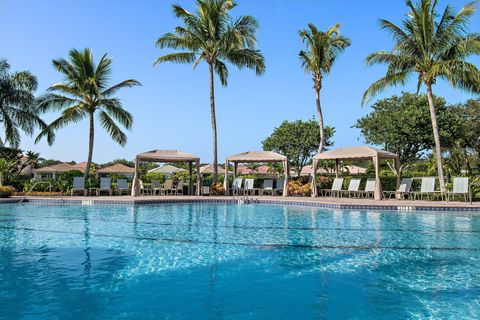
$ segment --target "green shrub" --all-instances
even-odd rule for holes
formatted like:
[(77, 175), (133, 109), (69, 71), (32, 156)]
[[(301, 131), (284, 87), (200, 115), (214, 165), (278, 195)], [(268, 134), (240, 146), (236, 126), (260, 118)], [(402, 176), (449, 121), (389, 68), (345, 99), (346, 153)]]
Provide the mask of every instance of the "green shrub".
[(10, 197), (15, 193), (15, 189), (11, 186), (0, 186), (0, 198), (6, 198)]

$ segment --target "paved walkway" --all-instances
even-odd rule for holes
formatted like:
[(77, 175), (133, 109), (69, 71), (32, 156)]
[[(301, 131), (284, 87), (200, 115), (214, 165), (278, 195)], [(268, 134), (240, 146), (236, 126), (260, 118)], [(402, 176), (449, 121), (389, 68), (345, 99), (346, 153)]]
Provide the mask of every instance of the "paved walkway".
[[(453, 201), (447, 202), (443, 201), (422, 201), (400, 200), (389, 200), (375, 201), (371, 199), (341, 198), (318, 197), (318, 198), (305, 197), (257, 196), (249, 196), (248, 199), (253, 202), (277, 204), (292, 204), (319, 207), (341, 208), (378, 209), (405, 210), (453, 210), (457, 211), (466, 210), (480, 211), (480, 202), (469, 203)], [(143, 196), (139, 197), (123, 196), (91, 196), (85, 197), (81, 196), (47, 197), (35, 197), (31, 196), (25, 200), (34, 203), (66, 203), (92, 205), (93, 204), (121, 204), (130, 205), (181, 202), (237, 202), (240, 198), (235, 198), (231, 196)], [(22, 198), (18, 197), (14, 197), (7, 199), (0, 199), (0, 203), (5, 202), (17, 202)]]

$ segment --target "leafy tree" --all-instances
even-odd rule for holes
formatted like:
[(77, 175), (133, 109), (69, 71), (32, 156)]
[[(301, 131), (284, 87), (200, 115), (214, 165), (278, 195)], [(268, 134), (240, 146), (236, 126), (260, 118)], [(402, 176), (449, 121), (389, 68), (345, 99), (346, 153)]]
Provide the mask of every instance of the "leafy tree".
[(265, 69), (264, 58), (260, 51), (256, 49), (256, 31), (259, 25), (253, 16), (241, 16), (234, 20), (230, 15), (230, 11), (237, 6), (233, 0), (196, 0), (196, 11), (192, 13), (178, 5), (173, 6), (174, 15), (183, 21), (184, 26), (176, 27), (174, 33), (166, 33), (157, 40), (157, 46), (161, 49), (165, 48), (180, 49), (184, 51), (163, 55), (156, 60), (155, 65), (166, 62), (183, 63), (193, 63), (194, 68), (204, 61), (208, 64), (210, 81), (210, 99), (211, 121), (213, 133), (213, 149), (214, 183), (216, 183), (218, 174), (216, 115), (215, 111), (214, 74), (218, 76), (222, 85), (226, 87), (229, 71), (226, 63), (230, 63), (240, 68), (254, 69), (258, 75), (263, 74)]
[(127, 143), (127, 136), (114, 121), (116, 120), (127, 129), (131, 128), (133, 121), (132, 115), (124, 109), (120, 100), (114, 96), (120, 89), (141, 85), (134, 79), (125, 80), (108, 88), (108, 81), (110, 77), (112, 60), (105, 54), (96, 65), (91, 50), (87, 49), (80, 51), (73, 49), (69, 52), (69, 60), (63, 59), (52, 60), (53, 65), (64, 77), (64, 82), (55, 84), (48, 88), (50, 92), (39, 98), (38, 106), (41, 111), (61, 111), (60, 116), (46, 127), (36, 139), (37, 143), (48, 132), (58, 130), (72, 123), (78, 122), (86, 118), (89, 120), (89, 142), (87, 164), (84, 176), (87, 181), (93, 156), (95, 114), (97, 113), (101, 125), (110, 135), (113, 140), (123, 146)]
[(480, 101), (478, 98), (477, 100), (471, 99), (466, 102), (462, 107), (465, 117), (465, 121), (466, 131), (464, 135), (463, 134), (465, 147), (470, 148), (476, 153), (477, 157), (480, 157)]
[[(401, 170), (405, 169), (416, 161), (426, 152), (434, 148), (435, 142), (431, 134), (431, 122), (429, 118), (429, 107), (427, 95), (419, 95), (404, 92), (401, 96), (395, 96), (377, 101), (372, 107), (373, 111), (357, 121), (354, 127), (360, 129), (366, 143), (380, 146), (384, 149), (398, 154), (402, 163)], [(447, 147), (453, 146), (455, 142), (459, 137), (463, 126), (463, 119), (454, 108), (446, 106), (445, 100), (437, 97), (432, 97), (438, 112), (438, 122), (441, 129), (440, 134), (442, 144)]]
[(319, 124), (319, 129), (320, 140), (318, 152), (322, 152), (324, 145), (324, 125), (323, 116), (320, 99), (320, 93), (322, 86), (323, 77), (329, 74), (334, 63), (340, 54), (351, 44), (350, 40), (340, 35), (340, 24), (334, 25), (325, 32), (319, 31), (315, 25), (310, 23), (307, 29), (300, 30), (299, 34), (307, 49), (300, 51), (299, 56), (302, 66), (307, 73), (311, 74), (314, 85), (318, 120)]
[(136, 166), (135, 165), (134, 161), (123, 159), (116, 159), (109, 162), (105, 163), (100, 166), (102, 168), (111, 166), (117, 164), (122, 164), (126, 166), (132, 167)]
[[(287, 156), (293, 168), (298, 175), (300, 174), (302, 167), (309, 163), (318, 150), (319, 144), (318, 135), (319, 137), (319, 127), (315, 120), (313, 119), (306, 121), (298, 120), (293, 122), (285, 121), (278, 127), (274, 131), (271, 135), (262, 141), (263, 150), (268, 151), (273, 151)], [(328, 147), (333, 145), (331, 139), (335, 132), (334, 128), (327, 126), (325, 129), (325, 146)]]
[(441, 15), (436, 10), (437, 0), (419, 0), (415, 2), (408, 0), (407, 5), (410, 11), (403, 23), (403, 28), (387, 20), (380, 20), (381, 27), (390, 33), (394, 41), (394, 48), (390, 51), (381, 51), (373, 53), (365, 59), (368, 65), (381, 64), (389, 65), (385, 76), (371, 85), (364, 94), (363, 104), (382, 90), (392, 86), (405, 85), (412, 74), (416, 74), (418, 78), (418, 90), (425, 84), (427, 93), (435, 143), (435, 154), (441, 191), (445, 191), (441, 152), (441, 140), (437, 116), (437, 112), (434, 102), (432, 88), (438, 78), (447, 80), (453, 87), (475, 92), (480, 92), (480, 72), (475, 65), (466, 61), (467, 57), (480, 53), (480, 35), (468, 33), (469, 21), (476, 9), (473, 2), (466, 5), (456, 14), (449, 4)]
[[(7, 143), (14, 148), (18, 148), (21, 138), (20, 131), (24, 132), (28, 135), (32, 135), (35, 128), (45, 129), (46, 125), (39, 116), (39, 110), (34, 105), (34, 92), (37, 88), (37, 78), (28, 71), (12, 72), (9, 71), (10, 67), (6, 60), (0, 60), (0, 122), (4, 128), (4, 140), (0, 139), (0, 146), (2, 147)], [(50, 144), (52, 141), (53, 137), (51, 132), (46, 132)]]

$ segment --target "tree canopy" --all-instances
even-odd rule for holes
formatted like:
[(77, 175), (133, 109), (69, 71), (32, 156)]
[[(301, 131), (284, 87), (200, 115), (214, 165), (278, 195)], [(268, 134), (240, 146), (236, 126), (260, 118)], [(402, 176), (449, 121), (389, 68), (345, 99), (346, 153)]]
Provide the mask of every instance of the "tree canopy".
[[(399, 154), (403, 167), (414, 162), (427, 152), (433, 149), (435, 145), (434, 139), (431, 133), (432, 127), (430, 119), (428, 100), (427, 95), (419, 95), (405, 92), (398, 96), (394, 96), (377, 101), (372, 107), (373, 111), (357, 121), (354, 127), (360, 129), (366, 143), (380, 146), (386, 150)], [(458, 139), (463, 126), (463, 120), (461, 115), (452, 107), (448, 107), (444, 99), (438, 97), (434, 97), (434, 103), (439, 111), (438, 115), (438, 119), (442, 144), (447, 148), (453, 145), (455, 140)]]
[[(300, 120), (294, 121), (284, 121), (279, 127), (275, 128), (272, 134), (262, 141), (263, 150), (277, 152), (288, 157), (291, 165), (297, 174), (300, 174), (302, 167), (309, 163), (318, 150), (319, 144), (319, 127), (315, 119), (304, 121)], [(325, 147), (333, 146), (332, 138), (335, 132), (333, 127), (325, 126)]]

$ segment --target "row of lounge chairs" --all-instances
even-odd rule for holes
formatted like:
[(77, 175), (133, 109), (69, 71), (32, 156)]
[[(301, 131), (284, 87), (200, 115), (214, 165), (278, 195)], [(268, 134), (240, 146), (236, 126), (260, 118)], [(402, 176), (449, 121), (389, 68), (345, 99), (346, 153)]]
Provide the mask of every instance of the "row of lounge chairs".
[[(448, 201), (457, 197), (463, 198), (466, 201), (471, 201), (471, 194), (469, 186), (469, 179), (465, 177), (453, 178), (453, 187), (451, 191), (443, 192), (435, 190), (436, 177), (422, 177), (421, 182), (420, 191), (411, 191), (414, 178), (402, 178), (399, 188), (395, 191), (383, 191), (383, 197), (389, 199), (395, 198), (399, 199), (422, 200), (431, 200), (439, 198)], [(320, 190), (320, 195), (327, 196), (341, 197), (346, 195), (353, 197), (369, 197), (373, 196), (375, 189), (375, 179), (367, 179), (364, 190), (360, 190), (361, 179), (354, 178), (350, 180), (347, 190), (343, 189), (344, 178), (335, 178), (331, 189), (324, 189)]]
[(183, 195), (183, 189), (184, 183), (181, 179), (175, 184), (173, 179), (167, 179), (163, 185), (159, 180), (151, 180), (151, 186), (145, 186), (143, 182), (140, 179), (140, 187), (142, 195)]
[(85, 181), (84, 177), (73, 177), (73, 187), (71, 190), (71, 196), (82, 192), (84, 196), (87, 196), (90, 190), (90, 193), (95, 192), (96, 195), (99, 196), (103, 193), (107, 193), (112, 197), (114, 190), (121, 196), (125, 191), (127, 194), (131, 191), (128, 185), (127, 179), (118, 179), (116, 182), (117, 185), (115, 189), (112, 186), (112, 182), (111, 178), (106, 178), (102, 177), (100, 180), (100, 184), (99, 188), (91, 188), (87, 189), (85, 186)]
[(261, 195), (268, 194), (273, 195), (277, 195), (283, 193), (284, 181), (283, 177), (276, 180), (275, 189), (273, 186), (273, 180), (269, 179), (263, 181), (263, 188), (254, 188), (254, 179), (245, 179), (245, 183), (242, 183), (244, 179), (240, 178), (235, 178), (233, 182), (232, 187), (230, 191), (232, 195), (254, 195), (256, 194)]

